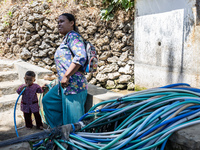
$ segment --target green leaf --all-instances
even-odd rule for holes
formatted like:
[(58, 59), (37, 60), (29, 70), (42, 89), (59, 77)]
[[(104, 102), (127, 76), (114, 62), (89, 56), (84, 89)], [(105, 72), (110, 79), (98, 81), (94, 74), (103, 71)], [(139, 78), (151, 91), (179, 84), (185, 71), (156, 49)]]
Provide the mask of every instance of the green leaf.
[(126, 10), (127, 7), (128, 1), (126, 0), (122, 0), (122, 8), (123, 6)]
[(128, 4), (129, 9), (130, 8), (134, 6), (134, 2), (131, 2), (131, 0)]
[(9, 10), (8, 14), (11, 18), (12, 16), (12, 12), (10, 11)]
[(109, 13), (113, 10), (114, 6), (115, 5), (110, 5), (107, 9), (108, 13)]
[(102, 10), (101, 9), (100, 16), (101, 14), (101, 19), (107, 20), (107, 21), (114, 18), (114, 14), (117, 9), (119, 9), (119, 7), (120, 7), (126, 11), (130, 10), (134, 5), (134, 0), (103, 0), (103, 3), (106, 3), (108, 7)]

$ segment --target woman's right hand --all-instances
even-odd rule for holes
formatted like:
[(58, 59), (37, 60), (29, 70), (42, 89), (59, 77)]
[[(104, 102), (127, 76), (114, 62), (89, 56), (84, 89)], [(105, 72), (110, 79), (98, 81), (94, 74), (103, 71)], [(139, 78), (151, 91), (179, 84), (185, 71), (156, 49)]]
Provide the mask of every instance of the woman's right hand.
[(69, 77), (68, 77), (64, 75), (61, 81), (61, 84), (62, 88), (66, 88), (68, 86), (69, 82)]

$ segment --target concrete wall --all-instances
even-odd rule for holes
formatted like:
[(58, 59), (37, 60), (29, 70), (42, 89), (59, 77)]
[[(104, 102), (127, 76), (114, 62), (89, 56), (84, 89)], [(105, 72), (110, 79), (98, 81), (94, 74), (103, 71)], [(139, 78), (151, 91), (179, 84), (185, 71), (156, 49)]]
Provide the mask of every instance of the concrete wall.
[(135, 14), (134, 37), (134, 41), (135, 49), (134, 47), (135, 65), (134, 69), (135, 77), (135, 84), (144, 87), (149, 88), (161, 86), (168, 84), (182, 82), (190, 84), (191, 86), (198, 87), (200, 86), (199, 78), (200, 76), (200, 34), (200, 30), (198, 24), (198, 16), (197, 12), (198, 8), (198, 0), (135, 0), (135, 7), (136, 11)]

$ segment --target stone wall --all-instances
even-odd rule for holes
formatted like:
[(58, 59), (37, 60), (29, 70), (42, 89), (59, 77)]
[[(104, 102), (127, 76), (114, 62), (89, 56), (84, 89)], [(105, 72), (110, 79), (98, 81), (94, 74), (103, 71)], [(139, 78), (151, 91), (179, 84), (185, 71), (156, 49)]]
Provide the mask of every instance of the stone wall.
[(20, 58), (31, 63), (51, 70), (56, 73), (56, 69), (53, 58), (56, 50), (62, 40), (62, 36), (58, 32), (56, 19), (61, 14), (65, 12), (73, 13), (77, 19), (77, 24), (80, 33), (85, 39), (90, 41), (96, 48), (99, 60), (98, 68), (98, 72), (94, 73), (89, 73), (86, 75), (89, 83), (110, 89), (127, 89), (132, 90), (134, 87), (134, 52), (133, 41), (134, 23), (133, 12), (129, 12), (119, 11), (114, 20), (108, 21), (108, 22), (101, 20), (99, 14), (100, 14), (101, 2), (96, 3), (91, 6), (85, 6), (77, 2), (75, 4), (71, 5), (64, 3), (57, 8), (51, 3), (40, 0), (29, 3), (19, 4), (13, 5), (7, 12), (5, 16), (1, 15), (0, 30), (0, 44), (1, 56), (9, 58)]

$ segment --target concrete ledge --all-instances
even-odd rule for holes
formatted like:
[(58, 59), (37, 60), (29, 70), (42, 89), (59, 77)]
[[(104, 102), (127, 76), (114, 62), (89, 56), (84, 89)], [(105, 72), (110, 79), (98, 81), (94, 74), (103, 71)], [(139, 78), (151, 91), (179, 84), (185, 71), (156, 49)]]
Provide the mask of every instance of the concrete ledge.
[(21, 60), (17, 60), (14, 64), (14, 66), (16, 69), (19, 75), (19, 80), (22, 82), (24, 82), (24, 76), (26, 72), (26, 71), (30, 70), (35, 72), (36, 76), (36, 84), (38, 81), (38, 79), (42, 79), (45, 75), (50, 74), (54, 73), (53, 72), (47, 69), (42, 68), (38, 66), (30, 64), (30, 63), (25, 62)]
[(97, 104), (103, 101), (114, 99), (116, 99), (124, 95), (122, 94), (111, 91), (108, 90), (101, 87), (96, 86), (91, 84), (88, 84), (88, 94), (85, 106), (85, 112), (87, 112), (90, 108), (96, 104)]
[(94, 96), (95, 99), (98, 99), (102, 101), (108, 100), (115, 99), (119, 97), (123, 96), (123, 94), (118, 93), (105, 89), (101, 87), (96, 86), (91, 84), (88, 84), (88, 93)]

